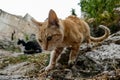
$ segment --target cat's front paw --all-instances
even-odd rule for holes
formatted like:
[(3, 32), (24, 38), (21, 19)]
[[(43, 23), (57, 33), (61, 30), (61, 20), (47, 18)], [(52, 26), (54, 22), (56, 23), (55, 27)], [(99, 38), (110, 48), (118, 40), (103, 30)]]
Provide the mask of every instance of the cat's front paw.
[(45, 71), (50, 71), (51, 70), (56, 66), (52, 65), (48, 65), (45, 69)]

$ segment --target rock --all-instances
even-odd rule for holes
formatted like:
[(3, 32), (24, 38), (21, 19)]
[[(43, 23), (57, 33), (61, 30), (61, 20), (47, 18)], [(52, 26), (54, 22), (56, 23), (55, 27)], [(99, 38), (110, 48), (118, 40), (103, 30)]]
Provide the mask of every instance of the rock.
[(95, 49), (91, 51), (86, 53), (86, 56), (91, 57), (93, 59), (98, 60), (102, 60), (110, 58), (111, 59), (120, 59), (120, 47), (119, 43), (120, 37), (120, 31), (112, 35), (102, 43), (101, 42), (101, 46), (96, 47)]
[(30, 78), (25, 76), (17, 75), (7, 76), (9, 75), (4, 76), (6, 75), (0, 75), (0, 80), (39, 80), (35, 78)]
[[(28, 62), (22, 62), (22, 63), (14, 64), (14, 65), (10, 65), (3, 70), (0, 71), (0, 74), (4, 74), (4, 75), (7, 74), (7, 75), (23, 75), (24, 76), (26, 74), (27, 71), (34, 69), (34, 66), (32, 64), (31, 65)], [(29, 65), (29, 68), (28, 68), (28, 65)], [(27, 65), (27, 66), (26, 65)], [(29, 69), (29, 70), (28, 70)]]

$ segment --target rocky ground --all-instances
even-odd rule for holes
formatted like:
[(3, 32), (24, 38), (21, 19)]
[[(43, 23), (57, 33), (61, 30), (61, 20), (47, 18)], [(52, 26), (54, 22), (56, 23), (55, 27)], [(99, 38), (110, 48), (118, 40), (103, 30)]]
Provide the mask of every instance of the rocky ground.
[(38, 72), (43, 68), (48, 65), (49, 59), (49, 54), (45, 54), (49, 52), (30, 55), (26, 55), (22, 53), (7, 51), (6, 51), (2, 49), (0, 51), (0, 80), (89, 80), (87, 79), (92, 80), (120, 80), (120, 32), (117, 32), (109, 37), (108, 39), (103, 42), (99, 44), (94, 44), (91, 49), (88, 50), (83, 44), (81, 48), (80, 47), (80, 51), (75, 63), (72, 67), (67, 66), (67, 60), (69, 60), (65, 57), (68, 57), (69, 51), (68, 49), (65, 50), (61, 56), (63, 57), (63, 58), (59, 60), (60, 65), (57, 65), (55, 69), (46, 74), (42, 75), (43, 73)]
[(37, 77), (39, 76), (37, 76), (39, 72), (39, 70), (43, 68), (45, 65), (46, 67), (47, 62), (46, 64), (47, 61), (46, 60), (48, 56), (47, 54), (38, 54), (30, 55), (26, 55), (22, 53), (16, 53), (8, 51), (0, 50), (0, 80), (38, 80)]

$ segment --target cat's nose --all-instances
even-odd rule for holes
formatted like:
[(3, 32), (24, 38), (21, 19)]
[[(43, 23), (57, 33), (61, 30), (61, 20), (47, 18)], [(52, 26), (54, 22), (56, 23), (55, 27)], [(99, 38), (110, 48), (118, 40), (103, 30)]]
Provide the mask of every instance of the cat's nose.
[(47, 52), (48, 48), (48, 46), (47, 44), (44, 48), (44, 50), (46, 50)]

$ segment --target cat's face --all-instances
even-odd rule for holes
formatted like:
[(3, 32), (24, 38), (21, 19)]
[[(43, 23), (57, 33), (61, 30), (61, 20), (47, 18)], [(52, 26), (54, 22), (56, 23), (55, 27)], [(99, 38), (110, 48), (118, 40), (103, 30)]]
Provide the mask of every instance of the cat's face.
[(64, 34), (63, 31), (63, 29), (62, 29), (60, 24), (58, 23), (60, 23), (54, 11), (51, 10), (48, 17), (48, 20), (44, 21), (46, 22), (41, 23), (41, 26), (39, 28), (39, 33), (38, 40), (40, 43), (41, 47), (45, 50), (49, 50), (50, 51), (56, 48), (56, 47), (60, 47), (58, 46), (62, 43)]

